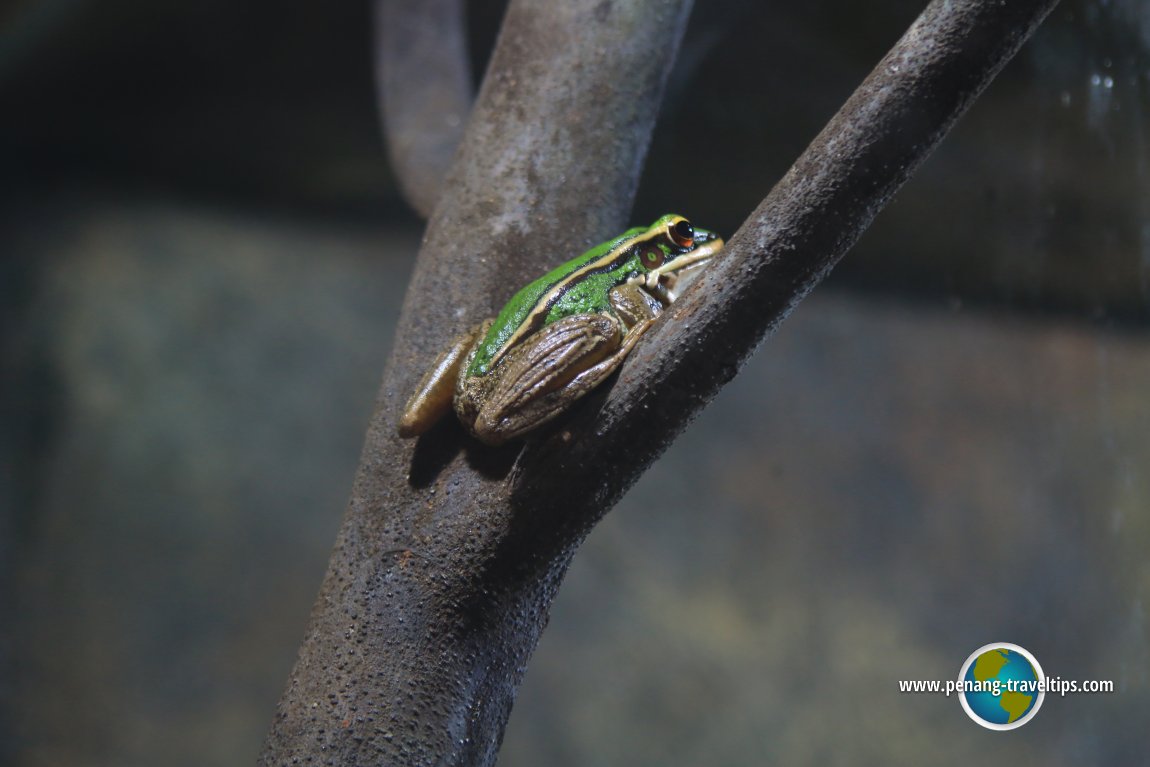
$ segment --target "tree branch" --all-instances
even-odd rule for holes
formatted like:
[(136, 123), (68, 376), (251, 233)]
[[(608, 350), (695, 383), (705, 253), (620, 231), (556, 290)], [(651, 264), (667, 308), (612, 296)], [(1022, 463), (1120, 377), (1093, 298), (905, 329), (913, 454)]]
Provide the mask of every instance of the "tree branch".
[(394, 437), (398, 412), (424, 366), (453, 334), (492, 314), (526, 278), (621, 229), (672, 53), (680, 36), (687, 3), (663, 0), (626, 4), (580, 0), (548, 4), (514, 1), (459, 155), (428, 230), (368, 435), (350, 506), (297, 663), (268, 739), (265, 765), (319, 756), (336, 764), (492, 764), (520, 678), (572, 553), (585, 534), (692, 416), (736, 371), (757, 344), (826, 273), (1052, 7), (1057, 0), (935, 0), (731, 240), (725, 252), (637, 346), (612, 388), (592, 394), (568, 417), (522, 446), (490, 449), (467, 439), (456, 423), (446, 423), (412, 445)]
[[(736, 233), (716, 260), (634, 349), (615, 386), (593, 407), (582, 408), (569, 420), (570, 446), (554, 438), (532, 445), (518, 465), (526, 482), (537, 484), (555, 460), (574, 462), (610, 454), (614, 467), (602, 490), (606, 509), (736, 372), (766, 335), (820, 282), (1039, 24), (1059, 0), (934, 0), (886, 55)], [(518, 492), (529, 495), (542, 490), (523, 487)], [(593, 446), (579, 437), (596, 434)]]
[(471, 74), (467, 55), (462, 0), (375, 0), (376, 78), (383, 126), (390, 162), (404, 197), (423, 218), (429, 217), (441, 193), (443, 182), (461, 139), (472, 102)]
[(600, 0), (513, 0), (461, 148), (429, 226), (400, 320), (395, 347), (366, 440), (350, 505), (298, 659), (267, 741), (262, 763), (279, 765), (321, 754), (339, 764), (479, 765), (493, 763), (516, 689), (567, 561), (527, 547), (504, 548), (518, 519), (509, 503), (509, 472), (518, 448), (491, 450), (465, 439), (457, 424), (446, 423), (414, 444), (396, 439), (397, 413), (425, 367), (452, 336), (495, 312), (519, 285), (559, 261), (623, 229), (667, 76), (685, 24), (690, 0), (643, 0), (619, 4)]

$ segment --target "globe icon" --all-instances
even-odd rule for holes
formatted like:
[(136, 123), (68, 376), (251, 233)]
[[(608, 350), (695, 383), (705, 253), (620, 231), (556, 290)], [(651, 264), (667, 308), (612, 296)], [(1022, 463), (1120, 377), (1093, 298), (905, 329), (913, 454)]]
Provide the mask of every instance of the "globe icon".
[(1041, 705), (1044, 695), (1043, 685), (1045, 678), (1037, 661), (1028, 651), (1016, 645), (1005, 643), (997, 643), (984, 646), (971, 655), (964, 664), (959, 678), (960, 688), (959, 697), (964, 709), (972, 719), (984, 727), (997, 730), (1014, 729), (1029, 721)]

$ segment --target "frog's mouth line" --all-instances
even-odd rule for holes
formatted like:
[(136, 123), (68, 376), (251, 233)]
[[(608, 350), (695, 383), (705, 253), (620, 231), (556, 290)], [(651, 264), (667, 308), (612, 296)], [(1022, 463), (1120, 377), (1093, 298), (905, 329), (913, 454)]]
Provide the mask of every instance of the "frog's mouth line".
[(712, 239), (698, 244), (693, 250), (672, 259), (661, 266), (650, 271), (647, 276), (649, 283), (653, 283), (657, 279), (697, 267), (714, 256), (722, 249), (724, 242), (720, 237), (716, 236)]

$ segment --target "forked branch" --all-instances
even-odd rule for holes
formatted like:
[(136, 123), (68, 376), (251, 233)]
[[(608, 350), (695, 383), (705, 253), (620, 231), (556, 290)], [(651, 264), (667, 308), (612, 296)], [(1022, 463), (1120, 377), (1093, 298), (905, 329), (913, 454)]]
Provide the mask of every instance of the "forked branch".
[(495, 311), (526, 278), (623, 228), (663, 84), (689, 8), (686, 0), (614, 3), (609, 0), (513, 1), (462, 145), (429, 225), (367, 439), (348, 512), (304, 642), (262, 758), (266, 765), (313, 761), (336, 764), (487, 765), (494, 762), (513, 697), (570, 557), (585, 534), (687, 422), (734, 373), (758, 343), (827, 272), (1058, 0), (934, 0), (730, 241), (723, 255), (641, 341), (610, 390), (591, 395), (568, 417), (522, 445), (493, 450), (468, 440), (456, 424), (444, 424), (411, 445), (394, 436), (399, 410), (426, 363), (456, 333)]

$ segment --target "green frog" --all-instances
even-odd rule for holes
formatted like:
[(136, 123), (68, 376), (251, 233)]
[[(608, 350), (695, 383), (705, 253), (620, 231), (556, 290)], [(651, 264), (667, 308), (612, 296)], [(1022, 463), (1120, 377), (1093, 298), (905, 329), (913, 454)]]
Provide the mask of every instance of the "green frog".
[(671, 214), (658, 218), (651, 226), (634, 228), (562, 265), (519, 290), (497, 316), (458, 336), (433, 364), (404, 408), (399, 425), (399, 436), (407, 438), (423, 434), (452, 408), (469, 432), (486, 444), (497, 445), (519, 437), (559, 415), (613, 373), (662, 311), (675, 300), (675, 284), (684, 270), (703, 265), (723, 247), (723, 240), (714, 232), (694, 227), (682, 216)]

